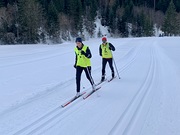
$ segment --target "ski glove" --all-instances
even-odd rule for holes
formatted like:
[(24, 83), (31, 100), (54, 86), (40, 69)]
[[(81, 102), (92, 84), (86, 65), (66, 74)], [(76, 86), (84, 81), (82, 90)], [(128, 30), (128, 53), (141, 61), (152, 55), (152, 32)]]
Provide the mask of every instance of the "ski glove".
[(88, 58), (91, 58), (91, 54), (87, 52), (85, 53), (82, 49), (81, 54)]
[(86, 57), (88, 57), (88, 54), (83, 51), (81, 51), (81, 54), (85, 56)]
[(81, 51), (81, 54), (86, 56), (86, 53), (83, 51)]

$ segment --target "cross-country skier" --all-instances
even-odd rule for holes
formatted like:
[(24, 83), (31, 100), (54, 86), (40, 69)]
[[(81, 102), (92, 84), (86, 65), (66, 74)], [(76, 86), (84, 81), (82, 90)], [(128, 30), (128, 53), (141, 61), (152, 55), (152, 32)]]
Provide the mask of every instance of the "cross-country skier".
[(75, 53), (76, 55), (74, 67), (76, 68), (76, 83), (77, 87), (76, 91), (77, 91), (76, 97), (80, 96), (80, 84), (82, 71), (84, 70), (87, 78), (91, 84), (92, 85), (92, 89), (95, 90), (95, 85), (91, 75), (91, 63), (90, 59), (92, 56), (91, 52), (88, 46), (87, 46), (82, 43), (82, 39), (79, 37), (77, 37), (75, 42), (76, 42)]
[(113, 79), (115, 75), (113, 66), (113, 62), (112, 53), (111, 51), (115, 51), (115, 48), (111, 43), (107, 42), (107, 38), (105, 37), (102, 38), (102, 43), (99, 48), (99, 55), (102, 56), (102, 74), (101, 81), (104, 81), (105, 79), (105, 70), (107, 62), (108, 62), (112, 73), (112, 77)]

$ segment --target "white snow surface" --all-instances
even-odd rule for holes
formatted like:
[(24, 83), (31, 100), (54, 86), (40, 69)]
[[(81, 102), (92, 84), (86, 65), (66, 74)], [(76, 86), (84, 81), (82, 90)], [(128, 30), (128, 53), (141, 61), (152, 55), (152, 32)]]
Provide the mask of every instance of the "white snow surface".
[[(74, 67), (75, 55), (74, 50), (75, 42), (68, 42), (57, 45), (5, 45), (0, 46), (0, 135), (180, 135), (180, 43), (180, 37), (163, 37), (161, 38), (155, 37), (149, 38), (135, 38), (119, 39), (108, 38), (108, 41), (112, 43), (117, 49), (113, 54), (117, 69), (114, 64), (115, 71), (117, 77), (111, 82), (105, 82), (101, 84), (101, 89), (86, 99), (80, 98), (64, 108), (60, 106), (76, 94), (75, 71)], [(98, 83), (101, 77), (101, 58), (99, 55), (99, 46), (101, 43), (101, 39), (91, 39), (83, 43), (89, 46), (93, 56), (91, 60), (92, 64), (92, 75), (95, 82)], [(81, 92), (87, 92), (91, 91), (91, 85), (83, 72), (81, 80)], [(106, 69), (106, 77), (110, 80), (111, 72), (108, 63)], [(117, 71), (121, 78), (120, 80), (118, 77)]]

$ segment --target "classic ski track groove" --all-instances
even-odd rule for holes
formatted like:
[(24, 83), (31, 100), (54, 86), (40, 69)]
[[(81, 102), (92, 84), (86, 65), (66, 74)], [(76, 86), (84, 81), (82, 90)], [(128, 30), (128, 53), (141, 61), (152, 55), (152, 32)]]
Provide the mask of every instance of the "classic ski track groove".
[[(57, 107), (33, 122), (31, 124), (27, 125), (23, 128), (15, 132), (13, 135), (32, 135), (38, 132), (39, 132), (43, 131), (52, 127), (52, 126), (45, 128), (45, 126), (50, 125), (54, 125), (53, 122), (54, 121), (58, 119), (58, 122), (62, 121), (65, 118), (70, 115), (73, 115), (70, 113), (67, 114), (65, 113), (76, 107), (76, 104), (80, 103), (78, 102), (81, 98), (78, 99), (72, 104), (74, 105), (68, 105), (72, 107), (70, 107), (62, 108), (61, 106)], [(128, 62), (119, 69), (117, 70), (121, 72), (122, 72), (128, 69), (133, 62), (134, 62), (138, 55), (141, 47), (141, 45), (139, 45), (139, 47), (135, 49), (133, 47), (129, 52), (133, 51), (134, 52), (132, 56)], [(106, 81), (99, 85), (102, 87), (102, 84), (103, 85), (108, 84), (108, 83), (107, 79)], [(87, 103), (85, 102), (82, 104), (84, 105)], [(89, 89), (91, 88), (87, 88), (87, 90)], [(66, 115), (63, 117), (61, 116)], [(120, 61), (120, 59), (117, 60)], [(106, 76), (109, 77), (111, 76)], [(100, 88), (102, 89), (104, 88)], [(51, 118), (48, 118), (49, 117)]]
[(27, 101), (17, 105), (6, 110), (1, 113), (0, 112), (1, 117), (2, 115), (6, 115), (8, 113), (12, 113), (14, 111), (19, 110), (23, 107), (31, 103), (32, 102), (33, 102), (40, 99), (41, 98), (45, 98), (43, 97), (49, 96), (49, 94), (53, 93), (59, 90), (58, 88), (57, 90), (57, 87), (62, 89), (68, 87), (69, 85), (70, 84), (71, 84), (74, 79), (75, 78), (70, 78), (70, 79), (64, 82), (62, 82), (52, 88), (48, 91), (45, 91), (40, 93), (36, 96), (34, 96), (34, 97), (27, 100)]
[[(124, 111), (117, 121), (108, 134), (109, 135), (128, 135), (128, 132), (131, 127), (131, 125), (133, 121), (136, 117), (138, 112), (139, 111), (141, 106), (144, 102), (144, 100), (148, 98), (150, 89), (148, 88), (152, 85), (153, 79), (155, 75), (155, 70), (156, 64), (155, 59), (153, 55), (154, 53), (151, 47), (151, 62), (149, 68), (149, 70), (147, 74), (146, 78), (142, 84), (140, 89), (137, 92), (132, 99), (129, 104)], [(130, 118), (129, 116), (128, 114), (130, 114)], [(129, 113), (130, 112), (132, 113)]]
[[(58, 54), (59, 53), (49, 56), (47, 56), (43, 58), (37, 58), (35, 59), (22, 62), (14, 63), (13, 64), (1, 65), (0, 68), (3, 68), (13, 66), (21, 65), (29, 63), (38, 62), (36, 61), (41, 61), (54, 58), (55, 57), (70, 53), (72, 52), (69, 51), (67, 52), (66, 52)], [(34, 54), (26, 54), (28, 55), (24, 55), (25, 56), (32, 55)], [(42, 53), (47, 52), (49, 51), (45, 51), (43, 52), (39, 52)], [(17, 56), (19, 57), (20, 56), (24, 56), (22, 55)], [(39, 53), (34, 53), (37, 54)]]
[[(75, 105), (79, 102), (76, 102), (82, 98), (80, 98), (78, 99), (73, 104), (73, 106), (68, 108), (69, 107), (63, 108), (60, 106), (57, 107), (53, 110), (43, 116), (36, 120), (32, 123), (21, 129), (12, 135), (25, 135), (24, 133), (24, 132), (28, 132), (26, 135), (32, 135), (34, 133), (35, 133), (44, 127), (57, 118), (60, 117), (65, 114), (65, 117), (60, 118), (59, 122), (60, 121), (62, 120), (71, 114), (67, 114), (65, 113), (72, 109), (76, 107), (77, 108)], [(28, 131), (29, 130), (30, 130), (29, 133)], [(69, 106), (71, 106), (70, 104)]]

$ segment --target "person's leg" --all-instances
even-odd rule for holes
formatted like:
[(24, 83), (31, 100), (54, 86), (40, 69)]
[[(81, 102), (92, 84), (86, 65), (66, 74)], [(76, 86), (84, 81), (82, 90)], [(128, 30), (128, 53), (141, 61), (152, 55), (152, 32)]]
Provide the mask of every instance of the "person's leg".
[(84, 68), (84, 70), (87, 78), (90, 82), (92, 86), (94, 84), (93, 79), (91, 75), (91, 67), (90, 66), (86, 68)]
[(107, 62), (107, 61), (108, 60), (103, 58), (102, 61), (102, 76), (101, 81), (104, 81), (105, 77), (105, 70)]
[(77, 66), (76, 69), (76, 84), (77, 88), (76, 91), (79, 92), (80, 92), (80, 86), (81, 76), (83, 69), (82, 67)]
[(114, 72), (113, 63), (113, 59), (109, 59), (108, 62), (111, 70), (112, 76), (113, 79), (115, 75)]

